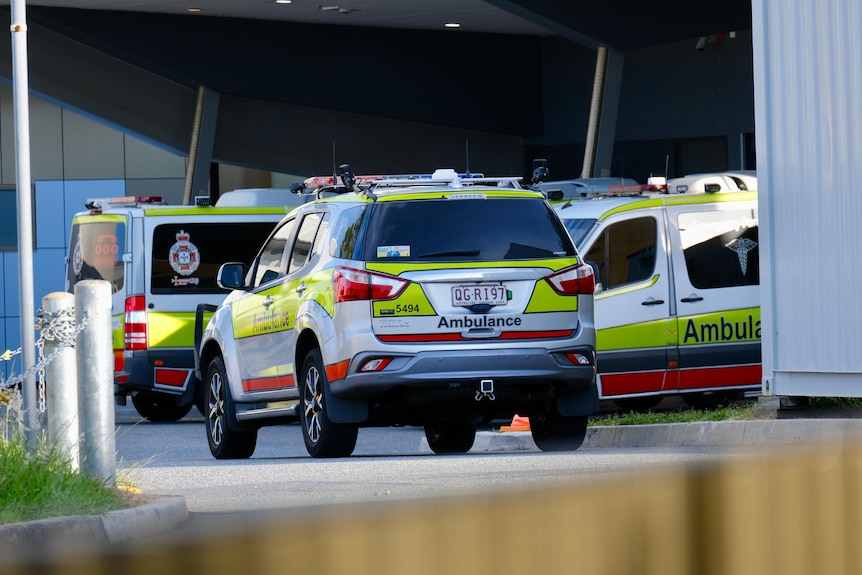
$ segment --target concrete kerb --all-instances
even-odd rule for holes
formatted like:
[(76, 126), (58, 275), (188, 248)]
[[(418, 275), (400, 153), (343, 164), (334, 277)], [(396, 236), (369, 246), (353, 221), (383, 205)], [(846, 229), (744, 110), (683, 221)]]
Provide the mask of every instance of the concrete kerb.
[(184, 497), (159, 497), (153, 501), (127, 509), (107, 512), (103, 514), (55, 518), (5, 525), (0, 525), (0, 557), (40, 557), (74, 553), (80, 549), (119, 543), (173, 529), (189, 519), (189, 512)]
[[(583, 448), (681, 447), (685, 446), (754, 447), (770, 445), (790, 445), (828, 441), (862, 441), (862, 419), (779, 419), (697, 422), (650, 425), (615, 426), (598, 426), (588, 428)], [(508, 432), (480, 431), (470, 452), (538, 451), (529, 431)], [(420, 452), (430, 453), (427, 441), (423, 438), (420, 445)]]

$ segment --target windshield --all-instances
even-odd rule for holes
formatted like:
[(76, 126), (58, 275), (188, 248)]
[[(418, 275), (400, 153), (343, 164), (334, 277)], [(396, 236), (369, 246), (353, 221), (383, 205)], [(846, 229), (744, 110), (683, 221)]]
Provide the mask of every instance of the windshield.
[(570, 257), (576, 254), (575, 249), (556, 215), (544, 201), (533, 198), (495, 198), (457, 199), (443, 199), (379, 202), (375, 204), (370, 218), (364, 245), (364, 259), (368, 261), (396, 259), (418, 261), (489, 261)]
[(107, 219), (102, 221), (73, 225), (70, 242), (70, 250), (67, 267), (67, 281), (70, 290), (78, 282), (84, 280), (104, 280), (110, 282), (113, 293), (122, 289), (124, 282), (124, 267), (122, 259), (125, 243), (125, 219)]
[(576, 246), (581, 246), (592, 228), (596, 225), (597, 221), (596, 219), (563, 219), (562, 221), (565, 227), (568, 231), (573, 241)]

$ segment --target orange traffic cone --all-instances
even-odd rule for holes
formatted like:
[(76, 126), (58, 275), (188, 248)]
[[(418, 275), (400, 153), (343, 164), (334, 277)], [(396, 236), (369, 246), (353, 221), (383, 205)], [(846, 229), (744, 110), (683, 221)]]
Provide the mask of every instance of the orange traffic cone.
[(530, 431), (530, 423), (528, 418), (516, 414), (513, 418), (512, 423), (507, 426), (501, 426), (500, 430), (501, 432), (518, 431)]

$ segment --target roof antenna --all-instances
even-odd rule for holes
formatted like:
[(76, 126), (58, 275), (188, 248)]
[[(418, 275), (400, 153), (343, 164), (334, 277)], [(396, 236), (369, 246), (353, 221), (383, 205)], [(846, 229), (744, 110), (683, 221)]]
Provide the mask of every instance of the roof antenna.
[(333, 172), (332, 170), (333, 177), (332, 181), (333, 185), (337, 185), (338, 179), (338, 175), (336, 165), (336, 143), (334, 139), (332, 145), (332, 156)]
[(466, 172), (465, 176), (468, 178), (470, 177), (469, 158), (469, 139), (465, 139), (465, 143), (466, 165)]

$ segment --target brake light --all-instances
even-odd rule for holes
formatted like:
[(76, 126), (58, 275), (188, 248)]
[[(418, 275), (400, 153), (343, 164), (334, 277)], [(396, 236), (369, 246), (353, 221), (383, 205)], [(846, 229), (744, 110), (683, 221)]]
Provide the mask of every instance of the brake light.
[(590, 265), (582, 264), (574, 267), (567, 268), (545, 278), (557, 293), (564, 295), (590, 295), (594, 293), (595, 289), (595, 280), (592, 267)]
[(372, 300), (391, 299), (398, 296), (410, 282), (393, 276), (349, 268), (339, 267), (334, 270), (333, 280), (335, 289), (335, 302), (363, 300)]
[(124, 344), (126, 350), (146, 350), (148, 346), (147, 335), (147, 321), (146, 302), (144, 296), (131, 296), (126, 299), (125, 304), (124, 327)]

